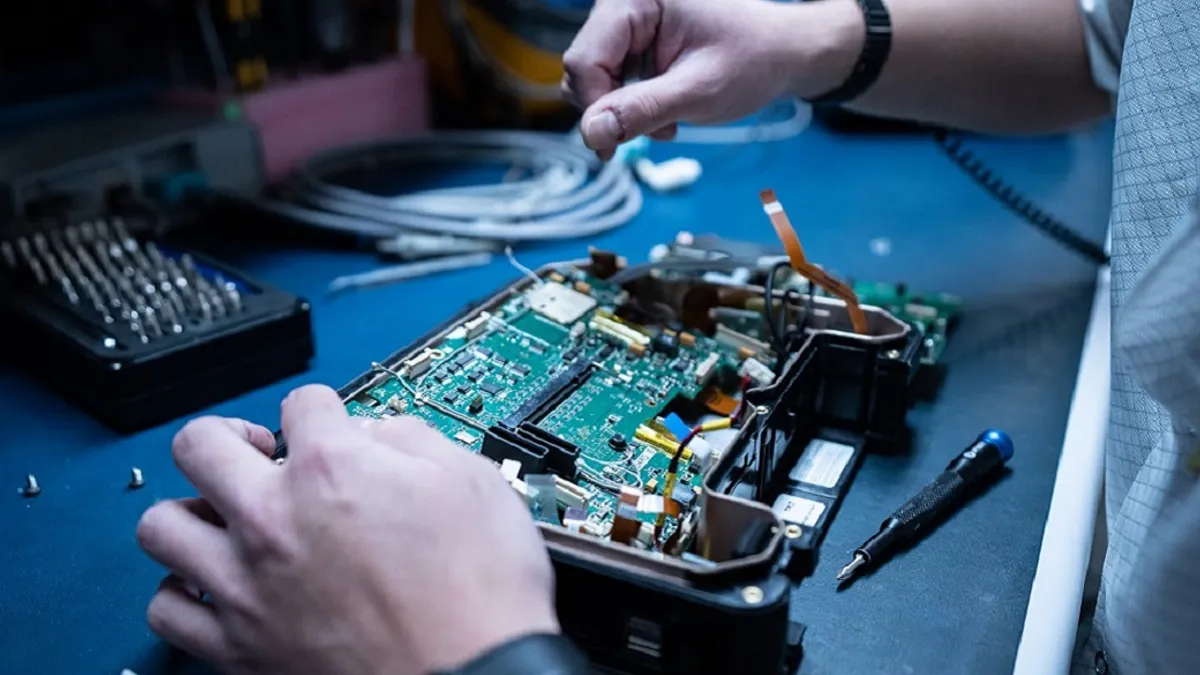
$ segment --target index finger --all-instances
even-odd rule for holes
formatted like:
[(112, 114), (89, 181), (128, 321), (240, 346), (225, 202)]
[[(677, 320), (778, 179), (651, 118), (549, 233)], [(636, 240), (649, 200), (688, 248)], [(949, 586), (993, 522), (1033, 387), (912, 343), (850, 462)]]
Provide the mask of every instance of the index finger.
[(212, 505), (215, 510), (225, 518), (251, 507), (264, 481), (274, 467), (266, 454), (255, 445), (264, 441), (252, 425), (239, 420), (210, 416), (189, 421), (175, 436), (172, 443), (172, 454), (180, 471)]
[(328, 442), (331, 438), (340, 436), (357, 431), (341, 398), (334, 389), (321, 385), (306, 385), (290, 392), (281, 405), (281, 428), (291, 455), (293, 448), (301, 447), (307, 444)]
[(644, 53), (654, 42), (661, 16), (661, 10), (656, 0), (602, 0), (596, 3), (587, 20), (563, 56), (565, 74), (564, 85), (577, 105), (586, 108), (619, 86), (627, 57)]

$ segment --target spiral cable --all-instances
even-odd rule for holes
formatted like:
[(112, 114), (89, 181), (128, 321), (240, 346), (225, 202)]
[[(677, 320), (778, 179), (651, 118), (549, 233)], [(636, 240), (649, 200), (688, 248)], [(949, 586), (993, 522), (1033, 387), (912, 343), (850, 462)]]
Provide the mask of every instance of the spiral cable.
[(1108, 265), (1110, 258), (1102, 246), (1086, 238), (1030, 201), (1001, 179), (971, 151), (965, 148), (961, 140), (953, 137), (944, 129), (936, 129), (933, 134), (934, 141), (943, 153), (995, 199), (1028, 223), (1065, 247), (1099, 265)]

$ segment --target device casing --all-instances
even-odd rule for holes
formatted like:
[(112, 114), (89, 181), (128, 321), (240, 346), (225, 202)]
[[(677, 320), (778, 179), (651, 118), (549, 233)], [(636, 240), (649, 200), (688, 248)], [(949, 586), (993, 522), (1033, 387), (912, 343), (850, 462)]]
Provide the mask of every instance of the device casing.
[[(905, 331), (895, 339), (869, 342), (838, 332), (819, 334), (788, 359), (774, 384), (749, 391), (749, 402), (771, 410), (763, 418), (776, 458), (764, 483), (780, 493), (788, 489), (788, 475), (810, 441), (821, 436), (854, 446), (853, 458), (840, 481), (827, 492), (828, 506), (818, 526), (746, 533), (748, 540), (781, 542), (762, 563), (716, 577), (671, 578), (626, 565), (611, 563), (582, 549), (547, 544), (555, 570), (557, 611), (564, 632), (602, 671), (638, 675), (689, 673), (701, 675), (775, 675), (796, 670), (803, 654), (803, 609), (791, 606), (792, 591), (817, 565), (817, 550), (865, 451), (889, 449), (904, 436), (909, 386), (917, 370), (922, 338), (916, 331)], [(705, 479), (706, 488), (720, 490), (731, 478), (731, 469), (756, 447), (754, 433), (744, 430)], [(458, 314), (380, 362), (397, 363), (478, 311), (488, 300), (470, 303)], [(338, 390), (344, 398), (352, 396), (379, 375), (368, 370)], [(276, 458), (287, 457), (286, 441), (278, 431)], [(492, 298), (504, 295), (529, 281), (522, 277)], [(555, 267), (551, 264), (538, 272), (543, 275)]]

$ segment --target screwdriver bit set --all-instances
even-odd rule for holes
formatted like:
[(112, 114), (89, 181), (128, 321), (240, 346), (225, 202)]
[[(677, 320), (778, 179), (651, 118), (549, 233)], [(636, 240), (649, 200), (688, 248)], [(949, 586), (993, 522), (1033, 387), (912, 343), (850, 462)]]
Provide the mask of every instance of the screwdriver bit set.
[(251, 280), (198, 253), (171, 246), (153, 235), (147, 222), (113, 216), (63, 224), (21, 225), (0, 230), (0, 288), (5, 325), (13, 325), (20, 350), (10, 353), (36, 377), (43, 380), (115, 429), (131, 431), (161, 423), (306, 369), (313, 352), (309, 306), (304, 300)]

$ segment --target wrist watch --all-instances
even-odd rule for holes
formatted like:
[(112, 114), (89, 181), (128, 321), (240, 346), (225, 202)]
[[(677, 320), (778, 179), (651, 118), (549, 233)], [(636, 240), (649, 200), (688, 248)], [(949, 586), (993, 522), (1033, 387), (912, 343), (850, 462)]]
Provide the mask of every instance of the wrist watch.
[(865, 37), (859, 56), (851, 72), (845, 81), (835, 89), (807, 102), (813, 105), (836, 105), (851, 101), (865, 93), (877, 80), (889, 55), (892, 39), (892, 26), (890, 16), (883, 0), (856, 0), (864, 17)]
[(556, 634), (533, 634), (514, 639), (487, 652), (457, 669), (437, 672), (432, 675), (587, 675), (593, 672), (588, 661), (567, 638)]

